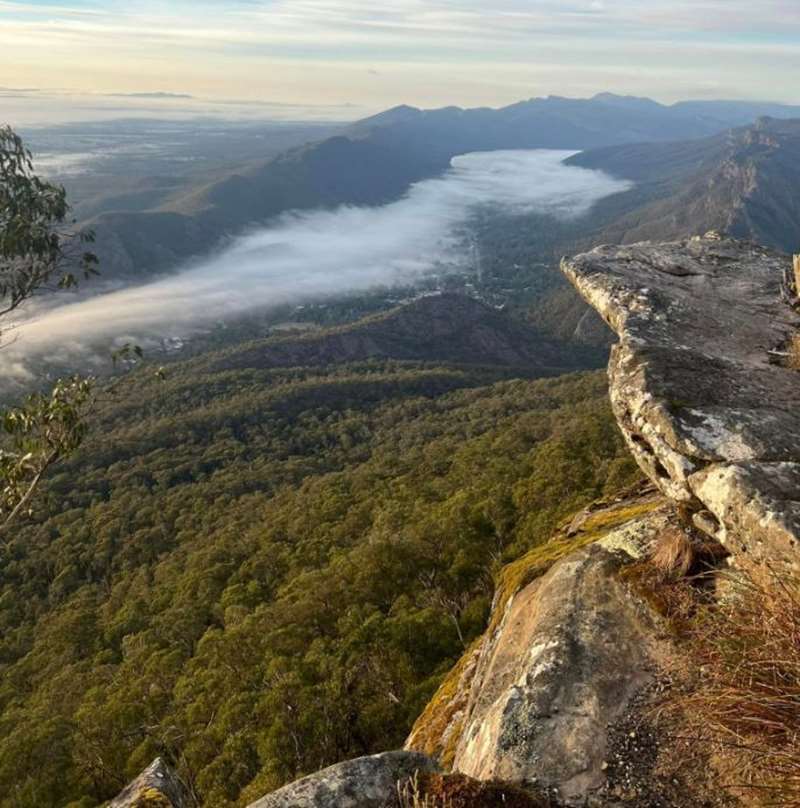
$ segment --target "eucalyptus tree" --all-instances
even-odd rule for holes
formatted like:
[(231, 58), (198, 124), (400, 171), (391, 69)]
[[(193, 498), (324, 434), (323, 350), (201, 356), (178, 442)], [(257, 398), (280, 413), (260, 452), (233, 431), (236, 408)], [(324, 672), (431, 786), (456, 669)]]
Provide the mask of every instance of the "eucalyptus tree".
[[(92, 232), (76, 230), (69, 217), (70, 209), (64, 188), (46, 181), (36, 175), (31, 154), (18, 134), (7, 126), (0, 128), (0, 348), (6, 342), (11, 329), (10, 316), (28, 300), (44, 292), (73, 288), (81, 280), (97, 274), (97, 258), (87, 247), (94, 239)], [(19, 405), (0, 412), (0, 534), (18, 517), (30, 509), (33, 496), (45, 472), (56, 463), (76, 450), (86, 434), (86, 412), (93, 399), (94, 379), (75, 376), (57, 381), (47, 393), (35, 392)]]

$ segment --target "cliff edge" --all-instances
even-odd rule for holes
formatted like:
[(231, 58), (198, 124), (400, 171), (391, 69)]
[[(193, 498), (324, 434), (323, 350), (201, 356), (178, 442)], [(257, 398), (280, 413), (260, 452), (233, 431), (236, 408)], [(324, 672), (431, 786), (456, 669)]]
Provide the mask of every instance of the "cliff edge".
[[(727, 553), (734, 564), (756, 561), (772, 566), (797, 568), (800, 523), (800, 377), (791, 360), (791, 347), (800, 325), (788, 256), (710, 232), (706, 236), (673, 243), (604, 247), (562, 262), (563, 271), (619, 337), (609, 364), (610, 399), (630, 451), (663, 499), (628, 493), (616, 504), (602, 503), (582, 514), (532, 554), (549, 562), (505, 593), (501, 579), (488, 631), (446, 681), (413, 730), (407, 745), (477, 779), (500, 778), (544, 787), (558, 805), (736, 805), (736, 798), (703, 775), (669, 759), (675, 733), (646, 729), (653, 688), (666, 687), (676, 666), (691, 671), (693, 665), (654, 598), (630, 583), (637, 561), (657, 555), (659, 547), (690, 548), (708, 555), (703, 584), (713, 592), (712, 568)], [(620, 729), (631, 727), (632, 742), (619, 748)]]
[(790, 340), (800, 325), (800, 317), (785, 300), (785, 274), (790, 265), (788, 256), (712, 233), (700, 238), (665, 244), (644, 243), (619, 247), (600, 247), (562, 263), (563, 272), (620, 337), (609, 363), (610, 397), (615, 414), (635, 460), (666, 496), (688, 509), (696, 527), (720, 542), (732, 553), (796, 565), (800, 513), (800, 376), (786, 361)]
[[(788, 256), (714, 234), (675, 243), (603, 247), (563, 262), (563, 271), (618, 335), (609, 366), (610, 398), (621, 430), (647, 481), (587, 508), (499, 574), (489, 626), (446, 678), (411, 732), (405, 750), (340, 764), (268, 795), (253, 805), (312, 808), (428, 805), (427, 797), (407, 790), (433, 783), (444, 804), (474, 808), (495, 805), (600, 808), (720, 808), (748, 804), (719, 777), (712, 750), (677, 724), (665, 727), (653, 714), (673, 687), (672, 673), (695, 683), (711, 678), (689, 652), (674, 615), (645, 580), (658, 568), (652, 560), (664, 546), (708, 552), (702, 574), (693, 581), (682, 579), (692, 562), (657, 572), (661, 585), (695, 588), (694, 610), (735, 598), (715, 598), (719, 559), (729, 555), (741, 578), (746, 567), (797, 568), (800, 522), (800, 380), (790, 350), (800, 326)], [(766, 650), (768, 693), (774, 695), (773, 666), (784, 657)], [(761, 646), (761, 611), (755, 609), (755, 646)], [(799, 658), (793, 633), (787, 648)], [(792, 718), (786, 736), (797, 734)]]

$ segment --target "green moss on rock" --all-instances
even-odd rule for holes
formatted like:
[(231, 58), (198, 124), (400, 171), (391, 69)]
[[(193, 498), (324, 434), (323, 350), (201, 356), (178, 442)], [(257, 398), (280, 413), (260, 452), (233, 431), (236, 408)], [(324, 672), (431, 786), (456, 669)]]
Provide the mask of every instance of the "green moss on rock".
[(549, 541), (533, 549), (520, 558), (504, 567), (497, 579), (492, 615), (485, 633), (474, 642), (447, 676), (415, 724), (407, 742), (407, 748), (422, 752), (438, 760), (444, 769), (451, 768), (462, 730), (463, 714), (467, 706), (472, 679), (487, 638), (491, 638), (498, 629), (512, 599), (528, 585), (548, 572), (556, 562), (585, 546), (603, 540), (619, 528), (652, 512), (663, 505), (663, 499), (649, 490), (624, 497), (615, 502), (600, 501), (592, 505), (562, 526)]

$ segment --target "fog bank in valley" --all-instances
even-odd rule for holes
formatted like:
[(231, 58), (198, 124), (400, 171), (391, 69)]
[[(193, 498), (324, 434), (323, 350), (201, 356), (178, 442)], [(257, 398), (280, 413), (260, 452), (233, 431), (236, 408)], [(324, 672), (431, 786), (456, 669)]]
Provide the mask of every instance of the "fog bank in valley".
[(563, 217), (582, 215), (599, 199), (629, 186), (600, 172), (562, 165), (568, 152), (544, 151), (506, 151), (469, 154), (455, 158), (450, 169), (444, 176), (415, 184), (402, 200), (375, 208), (344, 207), (285, 215), (273, 223), (240, 236), (213, 255), (154, 282), (39, 311), (18, 325), (15, 341), (0, 352), (5, 374), (24, 375), (26, 359), (45, 359), (62, 363), (89, 350), (107, 350), (114, 340), (132, 340), (146, 345), (151, 338), (186, 338), (222, 320), (280, 304), (308, 301), (410, 280), (435, 266), (438, 261), (458, 258), (458, 230), (479, 206), (493, 206), (516, 212), (538, 212)]

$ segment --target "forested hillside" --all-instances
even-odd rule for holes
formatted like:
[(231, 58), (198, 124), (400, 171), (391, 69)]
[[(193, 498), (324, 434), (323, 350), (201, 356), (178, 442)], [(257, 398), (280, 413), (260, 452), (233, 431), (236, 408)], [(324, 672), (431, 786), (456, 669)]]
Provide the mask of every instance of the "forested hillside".
[(31, 808), (47, 805), (96, 806), (160, 753), (175, 762), (205, 804), (221, 808), (244, 804), (296, 776), (350, 756), (398, 746), (444, 675), (485, 624), (498, 568), (545, 539), (553, 525), (590, 500), (631, 480), (636, 474), (607, 407), (604, 375), (596, 372), (540, 381), (502, 380), (497, 372), (385, 360), (327, 368), (213, 370), (213, 356), (171, 367), (166, 382), (136, 375), (96, 414), (93, 434), (80, 454), (51, 478), (32, 518), (0, 550), (0, 806)]
[(606, 358), (598, 351), (551, 337), (525, 323), (474, 298), (456, 294), (430, 294), (410, 303), (340, 326), (298, 335), (262, 339), (236, 344), (214, 360), (213, 369), (320, 366), (370, 360), (393, 359), (456, 363), (462, 365), (512, 369), (516, 374), (526, 376), (547, 376), (601, 366)]
[(615, 215), (592, 235), (602, 243), (628, 243), (641, 240), (681, 238), (713, 229), (789, 252), (797, 250), (800, 243), (799, 209), (797, 200), (800, 121), (763, 118), (753, 125), (703, 140), (670, 144), (654, 143), (593, 150), (570, 158), (570, 164), (607, 171), (638, 183), (634, 189), (600, 204), (598, 216)]
[[(769, 104), (703, 104), (699, 102), (664, 106), (648, 99), (616, 96), (606, 93), (587, 99), (551, 97), (526, 100), (500, 109), (447, 107), (433, 110), (398, 107), (354, 124), (345, 133), (289, 150), (279, 156), (234, 167), (228, 166), (152, 206), (121, 204), (100, 212), (89, 223), (96, 231), (106, 277), (138, 277), (172, 269), (187, 258), (207, 253), (223, 238), (256, 223), (262, 223), (286, 211), (352, 205), (378, 205), (401, 197), (413, 183), (445, 172), (454, 156), (470, 152), (503, 149), (594, 149), (613, 146), (704, 138), (721, 133), (731, 126), (749, 124), (762, 114), (786, 118), (798, 114), (800, 108)], [(650, 197), (631, 197), (625, 211), (650, 201)]]

